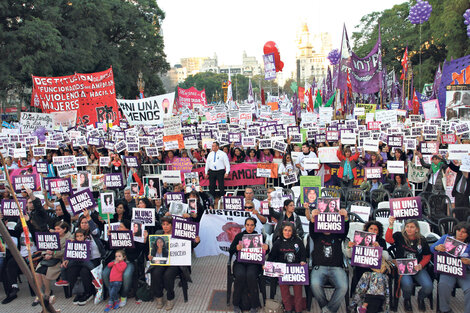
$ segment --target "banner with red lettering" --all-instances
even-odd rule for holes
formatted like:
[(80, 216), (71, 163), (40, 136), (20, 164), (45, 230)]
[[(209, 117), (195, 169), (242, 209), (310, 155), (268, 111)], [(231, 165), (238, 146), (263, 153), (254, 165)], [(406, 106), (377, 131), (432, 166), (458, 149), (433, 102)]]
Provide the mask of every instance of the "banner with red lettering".
[[(256, 173), (257, 171), (257, 164), (232, 164), (230, 170), (229, 177), (225, 179), (225, 186), (255, 185), (265, 185), (265, 178), (261, 177), (257, 177)], [(193, 170), (193, 172), (198, 172), (199, 180), (201, 186), (209, 186), (209, 180), (204, 178), (204, 167)]]
[(32, 106), (40, 107), (44, 113), (61, 112), (65, 112), (73, 110), (77, 110), (77, 124), (82, 126), (107, 121), (106, 110), (107, 106), (109, 111), (108, 118), (108, 123), (119, 124), (118, 111), (118, 107), (116, 101), (114, 81), (112, 67), (104, 71), (86, 74), (77, 73), (73, 75), (58, 77), (46, 77), (32, 76), (33, 81)]
[(185, 107), (190, 108), (188, 109), (193, 110), (195, 106), (196, 107), (206, 107), (207, 105), (207, 101), (206, 97), (205, 90), (204, 88), (201, 92), (194, 87), (188, 88), (190, 89), (185, 89), (178, 87), (178, 107), (179, 109)]

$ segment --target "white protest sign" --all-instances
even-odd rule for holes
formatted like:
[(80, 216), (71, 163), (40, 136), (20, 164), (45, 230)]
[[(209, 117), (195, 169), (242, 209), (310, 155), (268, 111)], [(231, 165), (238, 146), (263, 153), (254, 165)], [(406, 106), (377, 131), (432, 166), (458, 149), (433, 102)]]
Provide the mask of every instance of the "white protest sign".
[(350, 210), (350, 212), (358, 214), (366, 223), (369, 219), (371, 209), (369, 206), (365, 206), (351, 205)]
[(448, 159), (451, 160), (462, 160), (463, 158), (464, 157), (470, 153), (470, 144), (449, 144), (448, 147), (448, 151), (449, 155)]
[(355, 145), (356, 143), (356, 135), (355, 133), (345, 132), (343, 129), (341, 132), (341, 143), (344, 144), (351, 145)]
[(387, 170), (392, 174), (404, 174), (404, 161), (394, 161), (388, 160), (387, 163)]
[(140, 125), (158, 125), (163, 123), (163, 118), (172, 115), (172, 110), (175, 96), (175, 92), (136, 100), (116, 99), (130, 126)]
[(312, 170), (319, 169), (320, 165), (320, 159), (318, 158), (304, 158), (303, 161), (303, 166), (305, 170)]
[(181, 174), (179, 170), (163, 170), (161, 171), (162, 181), (165, 182), (166, 182), (170, 184), (176, 184), (181, 183)]
[(378, 150), (379, 140), (369, 139), (364, 139), (363, 144), (363, 149), (366, 151), (377, 152)]
[(33, 132), (37, 129), (43, 127), (49, 131), (53, 129), (53, 122), (51, 114), (41, 113), (21, 112), (20, 122), (20, 126), (23, 133)]
[(321, 163), (339, 163), (340, 161), (337, 156), (337, 153), (338, 147), (319, 147), (318, 150), (318, 156), (320, 160)]

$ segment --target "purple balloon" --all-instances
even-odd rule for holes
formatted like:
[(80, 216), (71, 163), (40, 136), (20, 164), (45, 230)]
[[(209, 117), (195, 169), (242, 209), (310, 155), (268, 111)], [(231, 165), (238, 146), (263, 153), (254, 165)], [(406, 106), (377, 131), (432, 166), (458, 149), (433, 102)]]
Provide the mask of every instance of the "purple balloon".
[(327, 58), (330, 62), (331, 65), (337, 65), (339, 63), (340, 57), (340, 51), (338, 49), (334, 49), (330, 51), (327, 57)]
[(410, 10), (408, 18), (411, 24), (421, 24), (427, 21), (429, 18), (432, 11), (432, 6), (426, 1), (424, 1), (418, 0), (417, 4), (411, 7)]
[(464, 24), (467, 25), (468, 25), (467, 28), (467, 36), (470, 37), (470, 9), (467, 9), (463, 15), (464, 19), (465, 19)]

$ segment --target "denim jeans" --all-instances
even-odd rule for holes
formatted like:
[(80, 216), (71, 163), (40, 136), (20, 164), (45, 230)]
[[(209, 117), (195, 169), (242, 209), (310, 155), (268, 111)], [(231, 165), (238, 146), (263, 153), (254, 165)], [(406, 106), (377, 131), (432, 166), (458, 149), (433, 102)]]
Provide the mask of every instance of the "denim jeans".
[[(319, 266), (315, 266), (312, 271), (311, 276), (311, 287), (313, 294), (322, 309), (325, 305), (330, 312), (338, 312), (341, 305), (341, 302), (344, 298), (348, 289), (348, 278), (343, 268), (339, 267)], [(329, 281), (335, 289), (331, 298), (328, 302), (323, 286)]]
[(109, 287), (109, 297), (108, 304), (113, 304), (119, 300), (119, 292), (123, 284), (121, 281), (113, 281), (115, 282), (110, 282)]
[[(127, 265), (127, 266), (123, 274), (122, 288), (121, 293), (121, 297), (127, 297), (127, 296), (132, 285), (133, 281), (134, 264), (126, 261)], [(103, 271), (102, 275), (103, 281), (105, 285), (109, 290), (110, 287), (110, 273), (111, 269), (110, 268), (106, 266)]]
[(423, 299), (429, 296), (432, 292), (433, 288), (433, 284), (431, 279), (429, 275), (426, 270), (421, 270), (415, 275), (403, 275), (401, 278), (401, 286), (403, 293), (404, 299), (410, 299), (412, 294), (413, 286), (413, 279), (421, 286), (421, 288), (418, 294), (418, 299)]
[(439, 308), (441, 312), (446, 312), (450, 311), (449, 303), (451, 299), (451, 294), (454, 287), (456, 283), (461, 287), (464, 294), (464, 305), (465, 309), (464, 312), (470, 312), (470, 271), (467, 271), (465, 278), (451, 276), (449, 275), (441, 274), (438, 285)]

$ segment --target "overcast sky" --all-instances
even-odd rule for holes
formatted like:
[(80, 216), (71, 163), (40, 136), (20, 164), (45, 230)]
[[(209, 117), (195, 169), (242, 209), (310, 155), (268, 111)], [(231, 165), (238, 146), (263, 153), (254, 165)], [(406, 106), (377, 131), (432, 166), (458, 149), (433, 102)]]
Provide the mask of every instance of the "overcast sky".
[(311, 33), (327, 31), (331, 33), (333, 48), (340, 48), (342, 27), (345, 22), (350, 38), (355, 26), (359, 24), (361, 17), (374, 11), (381, 11), (397, 4), (405, 2), (405, 0), (298, 0), (291, 1), (279, 0), (239, 0), (232, 1), (210, 0), (157, 0), (158, 5), (167, 14), (162, 24), (167, 59), (171, 66), (180, 62), (180, 58), (187, 57), (211, 57), (216, 53), (220, 64), (237, 65), (242, 64), (242, 54), (245, 50), (249, 56), (256, 56), (260, 62), (264, 43), (271, 40), (277, 43), (281, 55), (281, 59), (285, 64), (284, 72), (287, 77), (295, 67), (296, 42), (296, 33), (303, 21), (307, 22)]

